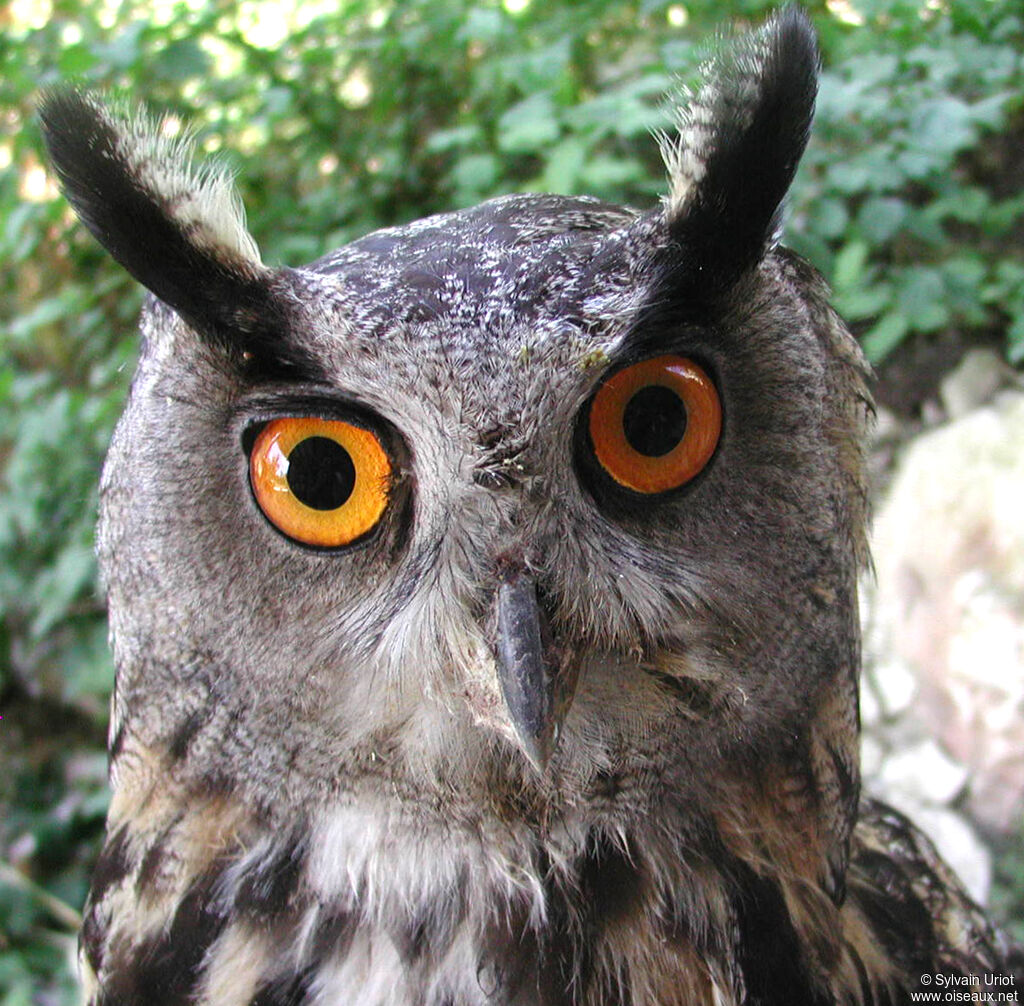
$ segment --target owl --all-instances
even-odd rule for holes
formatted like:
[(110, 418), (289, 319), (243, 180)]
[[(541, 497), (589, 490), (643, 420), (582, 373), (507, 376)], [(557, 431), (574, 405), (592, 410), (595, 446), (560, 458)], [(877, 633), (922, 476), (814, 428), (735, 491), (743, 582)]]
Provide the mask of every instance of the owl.
[(44, 134), (65, 194), (89, 230), (152, 295), (141, 318), (142, 358), (102, 476), (98, 547), (108, 598), (117, 672), (110, 736), (112, 804), (81, 932), (82, 968), (92, 1006), (513, 1006), (810, 1006), (899, 1003), (940, 975), (965, 984), (1008, 972), (1007, 949), (920, 833), (898, 813), (858, 795), (858, 573), (866, 562), (863, 439), (871, 411), (867, 368), (813, 269), (778, 244), (780, 209), (809, 133), (819, 60), (810, 23), (792, 7), (715, 56), (662, 142), (669, 195), (647, 211), (556, 195), (516, 195), (370, 234), (303, 268), (262, 263), (228, 179), (150, 124), (73, 90), (50, 93), (40, 106)]

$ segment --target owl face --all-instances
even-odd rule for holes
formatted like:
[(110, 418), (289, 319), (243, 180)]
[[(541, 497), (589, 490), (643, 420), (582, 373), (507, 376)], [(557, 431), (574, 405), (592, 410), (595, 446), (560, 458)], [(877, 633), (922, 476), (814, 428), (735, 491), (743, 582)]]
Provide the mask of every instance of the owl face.
[[(363, 239), (310, 268), (281, 276), (288, 300), (287, 356), (266, 362), (211, 346), (159, 303), (146, 312), (144, 358), (104, 476), (101, 546), (121, 667), (118, 702), (160, 746), (195, 728), (199, 744), (215, 719), (241, 719), (253, 738), (286, 737), (302, 750), (303, 785), (350, 770), (352, 754), (395, 745), (411, 765), (428, 756), (447, 774), (496, 758), (520, 771), (531, 761), (548, 784), (593, 777), (617, 750), (642, 759), (686, 718), (689, 770), (697, 779), (726, 748), (748, 747), (804, 714), (803, 696), (821, 684), (822, 665), (791, 660), (807, 638), (788, 638), (795, 606), (804, 629), (827, 645), (845, 611), (818, 601), (814, 591), (847, 597), (853, 583), (837, 581), (834, 568), (846, 546), (834, 494), (843, 459), (822, 449), (830, 425), (829, 380), (808, 306), (796, 290), (800, 266), (778, 253), (763, 263), (718, 315), (650, 312), (662, 276), (651, 268), (652, 220), (586, 201), (517, 197)], [(232, 772), (251, 773), (248, 748), (241, 747)], [(310, 512), (331, 530), (310, 532), (302, 517)], [(639, 475), (644, 462), (662, 480), (649, 487)], [(706, 401), (691, 398), (685, 385), (700, 381)], [(276, 766), (257, 779), (289, 779)], [(695, 449), (688, 468), (671, 459)], [(528, 623), (510, 631), (502, 618)]]
[(119, 670), (113, 739), (127, 728), (148, 747), (182, 752), (261, 796), (336, 788), (378, 761), (399, 781), (429, 771), (456, 789), (481, 773), (510, 773), (555, 800), (589, 785), (616, 760), (645, 762), (668, 737), (684, 737), (673, 772), (697, 780), (725, 758), (756, 759), (782, 737), (805, 734), (817, 702), (856, 661), (853, 599), (859, 512), (860, 365), (810, 269), (775, 246), (776, 214), (807, 136), (816, 56), (802, 19), (792, 16), (770, 41), (754, 40), (701, 92), (666, 151), (672, 190), (666, 205), (643, 214), (581, 198), (518, 195), (369, 235), (303, 269), (271, 269), (261, 263), (221, 177), (191, 172), (146, 126), (121, 121), (81, 94), (55, 96), (44, 111), (55, 161), (75, 207), (116, 256), (156, 294), (142, 318), (143, 358), (103, 476), (100, 540)]

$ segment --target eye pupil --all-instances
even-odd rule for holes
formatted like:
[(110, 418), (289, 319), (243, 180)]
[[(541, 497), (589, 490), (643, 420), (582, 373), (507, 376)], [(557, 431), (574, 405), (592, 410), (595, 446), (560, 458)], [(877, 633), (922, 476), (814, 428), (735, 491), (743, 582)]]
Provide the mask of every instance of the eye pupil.
[(637, 391), (629, 400), (622, 414), (623, 431), (630, 446), (640, 454), (649, 457), (660, 457), (669, 453), (679, 444), (685, 434), (687, 423), (687, 414), (684, 402), (672, 389), (659, 385), (649, 385)]
[(335, 441), (326, 437), (310, 436), (300, 441), (292, 450), (288, 457), (287, 483), (291, 491), (300, 502), (315, 510), (330, 511), (342, 506), (351, 496), (355, 487), (356, 473), (352, 459), (347, 450)]

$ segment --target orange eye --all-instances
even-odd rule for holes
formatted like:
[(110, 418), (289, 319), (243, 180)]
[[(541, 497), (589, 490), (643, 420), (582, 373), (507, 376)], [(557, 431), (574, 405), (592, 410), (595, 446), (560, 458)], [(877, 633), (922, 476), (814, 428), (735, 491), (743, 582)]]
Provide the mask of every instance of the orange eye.
[(305, 544), (329, 548), (350, 544), (375, 528), (388, 502), (392, 463), (375, 433), (347, 422), (309, 417), (289, 417), (270, 421), (257, 436), (250, 457), (250, 481), (255, 498), (266, 517), (285, 535)]
[(656, 494), (678, 488), (698, 474), (712, 457), (720, 436), (722, 416), (718, 393), (705, 371), (690, 359), (667, 354), (629, 366), (613, 374), (597, 391), (589, 412), (589, 433), (595, 456), (606, 473), (623, 487), (645, 494)]

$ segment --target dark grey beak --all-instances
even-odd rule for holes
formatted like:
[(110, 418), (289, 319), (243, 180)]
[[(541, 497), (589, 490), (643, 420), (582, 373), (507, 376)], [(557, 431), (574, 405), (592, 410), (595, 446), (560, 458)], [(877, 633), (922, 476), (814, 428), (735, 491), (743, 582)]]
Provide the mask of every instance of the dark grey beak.
[(552, 640), (547, 620), (538, 601), (536, 586), (531, 576), (522, 568), (514, 568), (502, 578), (496, 595), (497, 635), (496, 651), (498, 675), (508, 713), (524, 752), (538, 771), (544, 771), (558, 742), (561, 724), (570, 705), (575, 684), (575, 674), (567, 668)]

